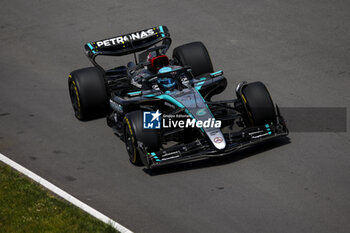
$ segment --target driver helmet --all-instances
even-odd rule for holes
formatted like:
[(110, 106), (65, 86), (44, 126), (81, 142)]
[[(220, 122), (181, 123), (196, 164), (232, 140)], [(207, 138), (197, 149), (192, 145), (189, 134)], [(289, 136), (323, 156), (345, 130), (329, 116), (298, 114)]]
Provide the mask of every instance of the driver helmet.
[[(176, 87), (176, 83), (174, 79), (171, 75), (170, 73), (166, 76), (162, 77), (158, 77), (157, 80), (158, 86), (159, 86), (161, 90), (168, 91), (172, 90)], [(165, 73), (169, 72), (173, 70), (171, 67), (164, 67), (160, 69), (158, 73), (161, 74), (161, 73)]]
[(165, 55), (156, 55), (158, 54), (154, 51), (153, 51), (149, 53), (147, 58), (150, 63), (150, 64), (149, 68), (154, 71), (156, 72), (162, 68), (168, 66), (169, 64), (169, 58)]

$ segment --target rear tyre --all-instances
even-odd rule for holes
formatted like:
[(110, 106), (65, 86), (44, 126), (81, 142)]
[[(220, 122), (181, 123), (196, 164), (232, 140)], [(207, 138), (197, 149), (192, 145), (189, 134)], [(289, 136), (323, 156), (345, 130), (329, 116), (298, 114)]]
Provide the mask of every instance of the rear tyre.
[(124, 118), (124, 138), (130, 162), (135, 165), (139, 165), (143, 164), (148, 167), (148, 161), (146, 157), (140, 155), (138, 146), (138, 142), (142, 142), (142, 144), (146, 147), (148, 152), (155, 152), (159, 150), (161, 145), (160, 138), (159, 130), (143, 129), (143, 111), (139, 110), (128, 113)]
[(68, 81), (69, 91), (72, 104), (75, 115), (78, 119), (83, 121), (88, 120), (94, 119), (106, 116), (108, 107), (108, 95), (104, 80), (104, 76), (101, 71), (94, 67), (90, 67), (73, 71), (69, 76)]
[(243, 86), (240, 99), (242, 100), (246, 107), (248, 122), (252, 125), (259, 125), (275, 123), (277, 118), (276, 111), (273, 102), (267, 89), (265, 85), (261, 82), (253, 82)]
[(176, 47), (173, 51), (173, 58), (182, 66), (189, 66), (192, 68), (192, 72), (195, 77), (201, 75), (208, 73), (213, 73), (213, 66), (208, 52), (206, 48), (202, 42), (194, 42)]

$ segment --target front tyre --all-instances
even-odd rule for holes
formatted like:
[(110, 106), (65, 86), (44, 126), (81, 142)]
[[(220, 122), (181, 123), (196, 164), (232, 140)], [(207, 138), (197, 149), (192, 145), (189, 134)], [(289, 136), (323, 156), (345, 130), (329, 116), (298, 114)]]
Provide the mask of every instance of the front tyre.
[(277, 117), (275, 108), (273, 102), (269, 93), (265, 85), (261, 82), (253, 82), (243, 86), (241, 92), (240, 91), (241, 96), (238, 96), (242, 101), (245, 106), (246, 114), (245, 113), (247, 120), (248, 124), (256, 126), (257, 125), (272, 124), (276, 123)]
[(133, 111), (126, 114), (124, 118), (124, 140), (129, 157), (130, 162), (135, 165), (143, 164), (147, 167), (149, 165), (146, 157), (143, 153), (139, 154), (139, 143), (149, 152), (157, 152), (161, 146), (159, 129), (143, 129), (143, 111), (137, 110), (138, 111)]
[(132, 164), (136, 165), (140, 165), (141, 163), (141, 161), (139, 153), (137, 149), (137, 143), (135, 135), (135, 130), (128, 117), (126, 116), (124, 119), (124, 140), (126, 147), (127, 152), (129, 156), (129, 160)]

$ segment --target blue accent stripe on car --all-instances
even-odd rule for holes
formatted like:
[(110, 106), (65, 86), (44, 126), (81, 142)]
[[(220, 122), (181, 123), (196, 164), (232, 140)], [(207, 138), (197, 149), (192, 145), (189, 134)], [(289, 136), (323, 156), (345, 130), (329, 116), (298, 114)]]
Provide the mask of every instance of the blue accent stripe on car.
[(185, 112), (193, 119), (195, 119), (195, 117), (190, 113), (188, 109), (185, 109)]
[(172, 97), (168, 95), (164, 94), (157, 96), (154, 97), (168, 101), (171, 103), (172, 103), (176, 105), (181, 108), (185, 108), (183, 104), (182, 104), (178, 101)]
[(161, 33), (162, 37), (165, 37), (164, 31), (162, 26), (159, 26), (159, 29)]
[(149, 95), (144, 95), (144, 97), (154, 97), (156, 95), (152, 94), (147, 94)]
[(142, 92), (140, 91), (136, 91), (134, 92), (129, 92), (128, 95), (133, 95), (140, 94)]
[(197, 83), (195, 87), (196, 90), (200, 90), (205, 81), (204, 81)]
[(218, 74), (222, 72), (222, 70), (215, 72), (210, 74), (210, 75), (214, 75)]
[(200, 78), (200, 81), (207, 80), (205, 79), (207, 78), (204, 77)]
[(91, 43), (88, 43), (88, 45), (91, 50), (95, 55), (96, 52), (94, 50), (93, 45), (92, 47)]

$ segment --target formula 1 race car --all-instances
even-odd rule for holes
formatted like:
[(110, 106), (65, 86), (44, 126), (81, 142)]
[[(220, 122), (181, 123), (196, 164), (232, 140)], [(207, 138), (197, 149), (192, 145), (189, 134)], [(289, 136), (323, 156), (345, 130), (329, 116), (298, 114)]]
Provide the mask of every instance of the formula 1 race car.
[[(222, 71), (214, 71), (207, 49), (201, 42), (188, 43), (175, 48), (171, 60), (165, 55), (171, 44), (171, 38), (166, 26), (159, 26), (137, 32), (85, 44), (86, 54), (95, 66), (72, 71), (68, 79), (69, 91), (75, 115), (80, 120), (84, 121), (104, 116), (107, 118), (107, 123), (118, 137), (125, 142), (130, 161), (134, 164), (142, 164), (149, 168), (157, 167), (162, 165), (230, 154), (234, 151), (274, 138), (288, 135), (288, 130), (277, 106), (273, 102), (267, 89), (262, 82), (241, 82), (237, 87), (235, 92), (236, 98), (222, 101), (212, 101), (211, 97), (225, 90), (227, 83)], [(99, 55), (120, 56), (134, 53), (134, 62), (130, 62), (126, 65), (106, 70), (96, 62), (95, 58)]]

